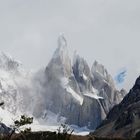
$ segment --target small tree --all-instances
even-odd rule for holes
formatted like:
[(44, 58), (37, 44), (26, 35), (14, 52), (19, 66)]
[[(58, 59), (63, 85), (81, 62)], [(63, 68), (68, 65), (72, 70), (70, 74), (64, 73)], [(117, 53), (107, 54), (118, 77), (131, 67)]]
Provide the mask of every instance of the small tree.
[(26, 128), (23, 130), (20, 129), (20, 127), (28, 124), (32, 124), (33, 122), (33, 117), (28, 117), (24, 115), (21, 115), (21, 116), (20, 120), (18, 120), (14, 121), (14, 125), (11, 133), (9, 137), (11, 138), (12, 135), (17, 131), (23, 134), (26, 133), (31, 132), (31, 128)]
[(70, 128), (67, 124), (61, 124), (61, 126), (57, 129), (58, 133), (57, 135), (58, 135), (57, 139), (60, 140), (69, 140), (70, 138), (70, 137), (74, 131), (74, 130)]
[(18, 120), (14, 121), (15, 127), (15, 128), (19, 130), (20, 127), (28, 124), (32, 124), (33, 122), (33, 117), (28, 117), (24, 115), (22, 115), (20, 119), (21, 120)]

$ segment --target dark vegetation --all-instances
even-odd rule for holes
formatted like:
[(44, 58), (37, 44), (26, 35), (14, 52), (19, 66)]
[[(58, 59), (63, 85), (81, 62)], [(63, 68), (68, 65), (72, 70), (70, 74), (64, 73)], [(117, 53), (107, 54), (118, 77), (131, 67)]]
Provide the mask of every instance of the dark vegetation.
[(129, 139), (121, 138), (101, 138), (94, 136), (89, 136), (91, 135), (85, 136), (80, 136), (72, 135), (66, 134), (68, 135), (62, 134), (64, 133), (59, 134), (56, 132), (25, 132), (27, 133), (23, 132), (25, 133), (13, 134), (11, 138), (7, 137), (9, 136), (4, 136), (4, 135), (0, 137), (0, 140), (140, 140), (140, 134), (137, 134), (136, 138), (127, 138)]

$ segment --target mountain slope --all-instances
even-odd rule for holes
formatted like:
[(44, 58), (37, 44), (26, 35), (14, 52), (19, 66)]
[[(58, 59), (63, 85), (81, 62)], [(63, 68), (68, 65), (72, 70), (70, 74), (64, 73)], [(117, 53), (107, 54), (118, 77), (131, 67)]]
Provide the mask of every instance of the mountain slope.
[(124, 98), (121, 103), (117, 105), (111, 110), (107, 116), (107, 117), (103, 122), (101, 126), (93, 133), (96, 135), (103, 136), (120, 137), (126, 137), (130, 138), (131, 137), (135, 137), (135, 136), (140, 130), (140, 77), (138, 77), (136, 81), (134, 86), (133, 87), (129, 92)]

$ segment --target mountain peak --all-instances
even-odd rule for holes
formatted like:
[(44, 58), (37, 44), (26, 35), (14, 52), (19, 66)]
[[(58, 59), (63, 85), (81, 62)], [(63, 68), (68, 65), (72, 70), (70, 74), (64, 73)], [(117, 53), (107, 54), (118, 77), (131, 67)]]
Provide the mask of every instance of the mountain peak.
[(63, 34), (61, 34), (58, 38), (58, 46), (54, 53), (52, 58), (50, 62), (49, 63), (48, 67), (55, 67), (51, 69), (58, 69), (55, 71), (60, 71), (58, 72), (65, 74), (63, 75), (68, 75), (70, 74), (72, 70), (71, 63), (71, 59), (70, 59), (67, 47), (67, 42)]
[(61, 59), (65, 59), (63, 58), (68, 57), (68, 53), (67, 44), (66, 37), (65, 39), (64, 34), (62, 34), (58, 37), (58, 41), (56, 42), (58, 42), (58, 46), (53, 56), (53, 58), (56, 58), (61, 57)]
[(79, 78), (84, 76), (85, 77), (89, 76), (88, 77), (90, 76), (90, 69), (87, 62), (84, 58), (79, 56), (75, 50), (73, 60), (73, 71), (75, 75), (75, 77), (79, 76)]
[(92, 66), (92, 70), (91, 70), (93, 74), (96, 73), (100, 73), (98, 74), (102, 75), (102, 77), (107, 78), (108, 74), (107, 70), (105, 68), (102, 64), (99, 64), (95, 59), (95, 61)]
[(63, 48), (67, 47), (67, 42), (65, 37), (64, 34), (60, 34), (58, 38), (58, 46), (59, 48)]
[(99, 63), (95, 60), (95, 61), (92, 66), (91, 71), (91, 73), (94, 78), (93, 77), (94, 80), (99, 79), (97, 80), (104, 81), (106, 84), (106, 82), (110, 85), (115, 88), (115, 85), (112, 77), (108, 72), (106, 68), (101, 64)]
[(3, 52), (0, 52), (0, 68), (2, 68), (6, 70), (17, 70), (19, 66), (20, 64), (21, 66), (21, 63), (15, 60), (9, 55)]

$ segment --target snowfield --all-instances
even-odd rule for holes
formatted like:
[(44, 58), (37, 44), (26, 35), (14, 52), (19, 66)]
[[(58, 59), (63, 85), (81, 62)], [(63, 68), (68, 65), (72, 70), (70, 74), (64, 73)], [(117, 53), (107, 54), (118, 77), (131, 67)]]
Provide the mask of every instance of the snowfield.
[[(31, 127), (31, 130), (35, 132), (40, 131), (45, 131), (58, 132), (58, 129), (61, 125), (61, 123), (56, 122), (56, 115), (52, 113), (49, 112), (50, 118), (48, 118), (48, 121), (45, 121), (44, 119), (44, 123), (42, 118), (42, 120), (38, 120), (34, 118), (33, 124), (29, 125), (25, 125), (19, 128), (22, 130), (25, 130), (23, 129)], [(0, 121), (9, 127), (12, 127), (14, 125), (14, 121), (19, 119), (20, 117), (20, 115), (16, 116), (12, 114), (8, 111), (4, 109), (0, 108), (0, 116), (2, 116), (2, 118), (0, 118)], [(85, 127), (83, 127), (81, 128), (75, 125), (70, 125), (72, 126), (68, 126), (72, 129), (70, 130), (74, 130), (73, 134), (78, 135), (88, 135), (90, 131), (90, 130)]]

